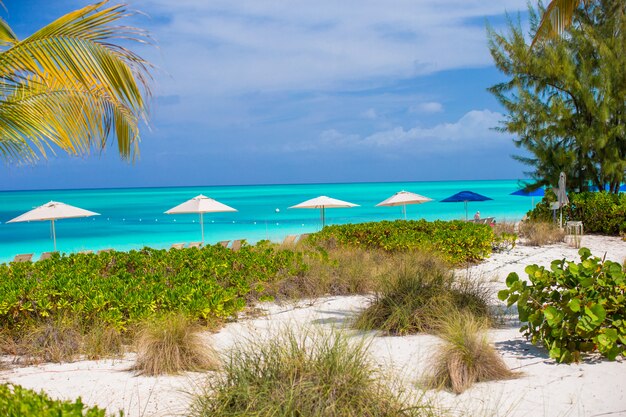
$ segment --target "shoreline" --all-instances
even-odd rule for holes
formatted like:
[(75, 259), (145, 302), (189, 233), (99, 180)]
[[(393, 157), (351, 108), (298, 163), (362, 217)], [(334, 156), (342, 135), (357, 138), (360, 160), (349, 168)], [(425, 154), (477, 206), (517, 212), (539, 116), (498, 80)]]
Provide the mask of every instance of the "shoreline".
[[(441, 407), (456, 409), (456, 415), (501, 415), (525, 417), (529, 415), (556, 415), (589, 416), (605, 413), (626, 413), (626, 393), (623, 389), (626, 378), (626, 360), (611, 362), (592, 356), (578, 364), (560, 365), (549, 359), (545, 350), (532, 345), (523, 338), (516, 325), (510, 323), (504, 327), (490, 330), (489, 336), (509, 367), (525, 372), (519, 379), (478, 384), (459, 396), (445, 392), (426, 391), (425, 397)], [(44, 390), (54, 398), (74, 399), (80, 395), (86, 404), (106, 407), (110, 413), (122, 409), (128, 417), (169, 416), (181, 413), (190, 402), (190, 392), (200, 387), (206, 375), (201, 373), (187, 373), (177, 376), (144, 377), (129, 371), (135, 356), (127, 353), (123, 358), (21, 367), (0, 371), (0, 381), (16, 383), (35, 390)], [(256, 312), (263, 311), (261, 316), (240, 319), (227, 325), (215, 334), (204, 333), (222, 355), (236, 343), (249, 338), (263, 337), (283, 325), (312, 326), (339, 328), (346, 326), (352, 316), (367, 304), (370, 296), (344, 296), (305, 300), (290, 304), (261, 303), (254, 307)], [(422, 394), (416, 385), (439, 338), (422, 334), (401, 337), (379, 336), (369, 333), (365, 335), (371, 342), (370, 353), (380, 367), (402, 383), (404, 388), (416, 394)], [(577, 250), (563, 243), (541, 247), (517, 246), (509, 252), (495, 254), (482, 263), (458, 271), (491, 284), (496, 291), (504, 286), (504, 280), (509, 272), (517, 272), (523, 277), (523, 268), (529, 264), (548, 265), (554, 259), (578, 260)], [(589, 247), (594, 255), (623, 263), (626, 258), (626, 246), (620, 238), (600, 236), (584, 236), (582, 246)]]

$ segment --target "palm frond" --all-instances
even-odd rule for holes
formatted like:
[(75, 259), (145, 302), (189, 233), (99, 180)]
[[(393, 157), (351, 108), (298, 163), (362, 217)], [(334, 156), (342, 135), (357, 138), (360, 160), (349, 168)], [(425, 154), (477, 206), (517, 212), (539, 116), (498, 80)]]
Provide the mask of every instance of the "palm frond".
[(88, 153), (92, 147), (103, 148), (110, 136), (116, 135), (120, 155), (125, 159), (136, 156), (139, 137), (138, 123), (140, 119), (146, 119), (146, 97), (150, 96), (150, 64), (132, 51), (114, 43), (115, 39), (128, 39), (144, 42), (148, 39), (144, 31), (130, 27), (112, 25), (129, 14), (122, 4), (104, 8), (106, 0), (68, 14), (41, 29), (22, 41), (15, 42), (10, 48), (0, 54), (0, 155), (9, 160), (19, 160), (21, 154), (27, 162), (37, 159), (55, 146), (74, 154)]
[(562, 34), (565, 29), (571, 25), (575, 11), (581, 3), (587, 3), (591, 0), (552, 0), (546, 8), (538, 27), (534, 38), (532, 42), (531, 47), (538, 41), (553, 38)]
[(17, 37), (12, 30), (6, 21), (0, 18), (0, 45), (9, 45), (13, 44), (17, 41)]
[(136, 115), (122, 103), (110, 100), (103, 91), (86, 90), (78, 87), (70, 88), (68, 84), (52, 79), (43, 79), (33, 76), (21, 84), (10, 97), (6, 97), (0, 109), (0, 153), (5, 160), (31, 162), (54, 151), (55, 147), (73, 154), (87, 154), (92, 148), (103, 150), (114, 126), (120, 154), (123, 158), (133, 158), (137, 152), (136, 148), (139, 138)]

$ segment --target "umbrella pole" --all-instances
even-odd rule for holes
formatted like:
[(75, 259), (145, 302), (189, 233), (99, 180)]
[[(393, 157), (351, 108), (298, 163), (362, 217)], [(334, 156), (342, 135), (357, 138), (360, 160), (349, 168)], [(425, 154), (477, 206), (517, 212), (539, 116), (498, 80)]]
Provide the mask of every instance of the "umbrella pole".
[(466, 200), (464, 201), (465, 209), (465, 219), (467, 222), (468, 218), (468, 201)]
[(403, 208), (404, 220), (407, 220), (406, 209), (406, 204), (403, 204)]
[(53, 219), (52, 218), (51, 223), (53, 238), (54, 250), (56, 253), (56, 239), (55, 224), (55, 220)]
[(203, 244), (204, 242), (204, 229), (203, 218), (203, 214), (201, 211), (200, 216), (201, 234), (201, 240)]

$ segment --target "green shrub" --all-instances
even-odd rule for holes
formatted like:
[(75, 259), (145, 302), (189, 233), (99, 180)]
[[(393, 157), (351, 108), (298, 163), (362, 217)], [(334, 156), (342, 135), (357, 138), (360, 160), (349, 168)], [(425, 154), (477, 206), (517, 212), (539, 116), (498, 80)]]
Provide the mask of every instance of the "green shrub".
[(326, 226), (322, 231), (310, 236), (309, 241), (329, 247), (335, 244), (372, 249), (380, 249), (391, 252), (416, 250), (433, 251), (438, 252), (452, 263), (457, 264), (480, 261), (491, 253), (494, 236), (492, 228), (486, 225), (460, 221), (439, 221), (429, 222), (425, 220), (409, 221), (400, 220)]
[[(570, 205), (563, 207), (563, 222), (571, 220), (582, 221), (586, 232), (617, 236), (622, 232), (626, 232), (626, 193), (614, 194), (603, 192), (586, 192), (582, 193), (569, 193)], [(544, 198), (532, 211), (528, 212), (529, 219), (539, 221), (552, 222), (552, 211), (549, 206), (555, 199), (552, 193), (547, 193)]]
[(282, 417), (347, 417), (391, 417), (430, 416), (434, 413), (425, 406), (411, 405), (400, 399), (380, 378), (379, 371), (369, 358), (366, 344), (362, 341), (351, 341), (338, 332), (310, 332), (287, 329), (264, 340), (250, 340), (236, 347), (224, 365), (224, 373), (209, 381), (204, 394), (198, 396), (189, 414), (193, 417), (267, 416)]
[(300, 253), (275, 249), (269, 245), (245, 246), (237, 253), (216, 244), (199, 249), (185, 249), (172, 251), (148, 249), (126, 252), (109, 252), (100, 254), (59, 256), (42, 262), (0, 265), (0, 327), (16, 332), (65, 317), (75, 317), (86, 332), (95, 326), (108, 326), (124, 331), (134, 324), (162, 313), (182, 311), (190, 317), (204, 322), (231, 316), (246, 306), (246, 299), (252, 291), (262, 292), (264, 283), (282, 275), (297, 275), (306, 270)]
[(520, 329), (535, 343), (541, 342), (549, 351), (550, 356), (560, 362), (579, 361), (582, 353), (598, 350), (603, 355), (612, 360), (626, 351), (626, 274), (619, 263), (592, 257), (588, 248), (580, 248), (581, 263), (558, 260), (553, 261), (549, 269), (535, 265), (528, 266), (525, 270), (529, 277), (530, 284), (520, 280), (516, 273), (510, 273), (506, 280), (508, 289), (499, 292), (498, 297), (510, 305), (517, 304), (520, 322), (527, 323)]
[(436, 331), (442, 314), (458, 310), (471, 312), (478, 316), (489, 320), (493, 319), (489, 306), (490, 290), (479, 282), (466, 279), (457, 279), (445, 263), (433, 256), (422, 256), (409, 259), (401, 266), (390, 273), (381, 289), (376, 295), (371, 305), (362, 312), (355, 321), (355, 327), (362, 330), (382, 330), (391, 334), (400, 335)]
[[(86, 408), (79, 397), (75, 402), (69, 401), (54, 400), (49, 397), (43, 392), (39, 393), (16, 385), (8, 385), (2, 384), (0, 387), (0, 408), (3, 417), (106, 417), (105, 411), (97, 407)], [(121, 411), (118, 415), (122, 416)]]

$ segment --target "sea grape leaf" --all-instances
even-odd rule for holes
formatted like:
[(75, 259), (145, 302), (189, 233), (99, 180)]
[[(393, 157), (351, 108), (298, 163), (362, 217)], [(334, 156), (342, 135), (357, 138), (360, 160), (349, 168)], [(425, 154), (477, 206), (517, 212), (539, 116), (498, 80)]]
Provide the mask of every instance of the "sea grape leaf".
[(580, 300), (576, 298), (573, 298), (573, 299), (569, 301), (568, 306), (573, 312), (578, 312), (580, 309)]

